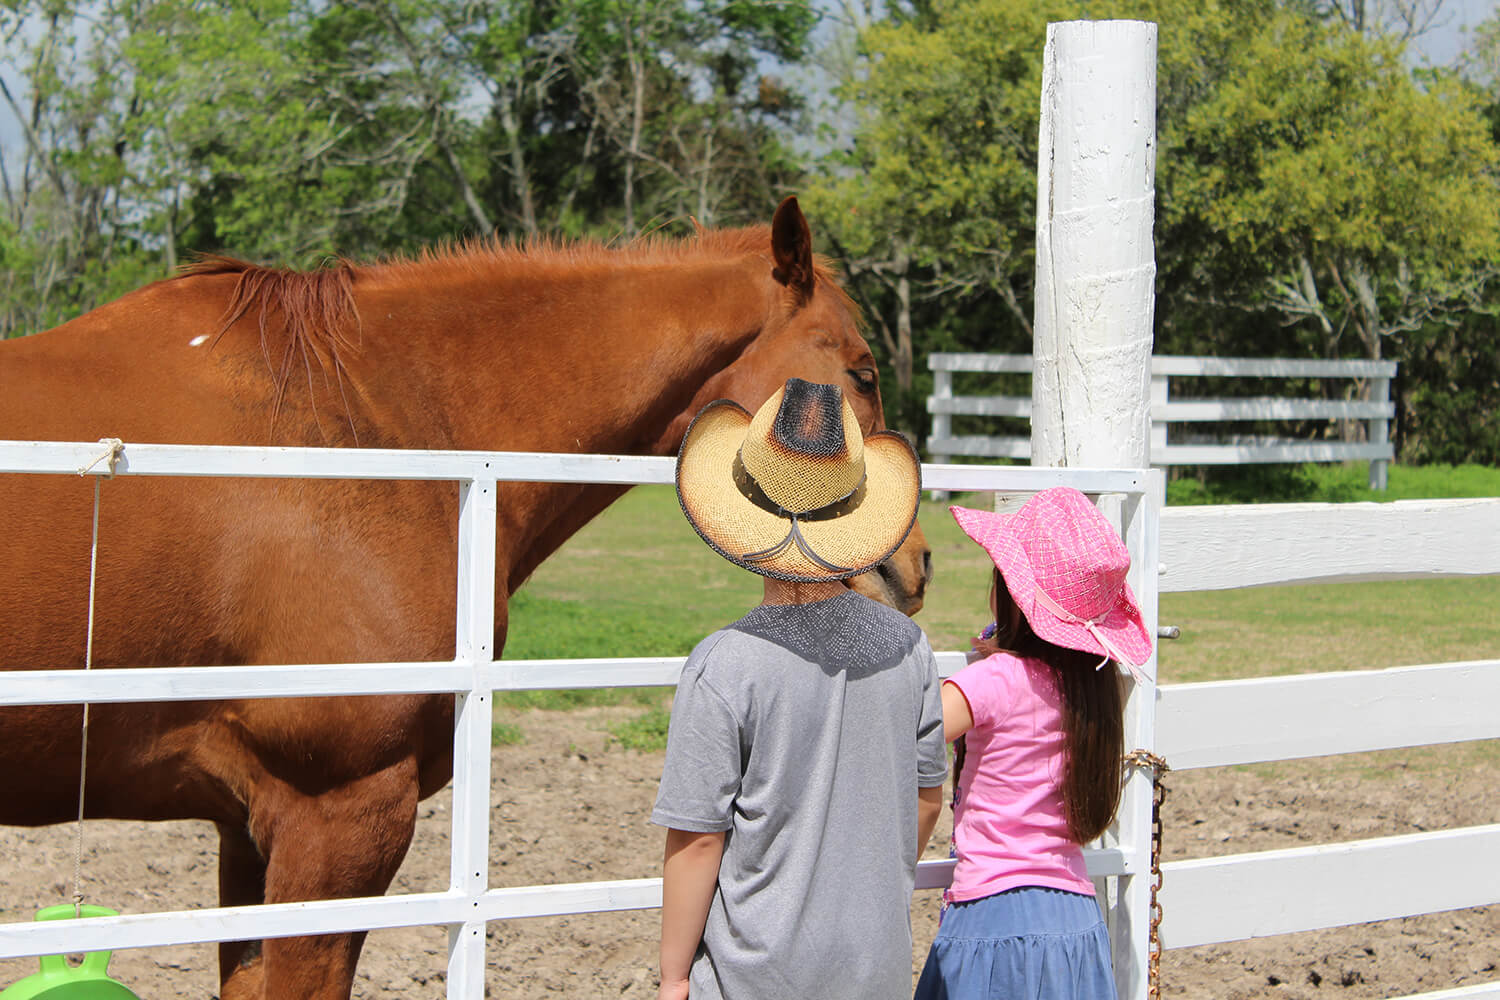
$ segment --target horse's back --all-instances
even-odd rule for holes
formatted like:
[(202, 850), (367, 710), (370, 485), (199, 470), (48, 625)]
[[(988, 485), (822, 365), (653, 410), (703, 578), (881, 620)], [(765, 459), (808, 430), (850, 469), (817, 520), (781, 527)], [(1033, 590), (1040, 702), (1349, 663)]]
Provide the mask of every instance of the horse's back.
[[(440, 511), (452, 485), (175, 477), (119, 477), (100, 487), (92, 662), (97, 667), (439, 659), (452, 656), (452, 553), (444, 551)], [(245, 445), (342, 443), (339, 411), (308, 421), (305, 398), (295, 398), (276, 416), (276, 393), (254, 315), (216, 336), (236, 279), (224, 273), (152, 284), (50, 331), (0, 344), (0, 439)], [(108, 758), (91, 762), (90, 814), (150, 818), (190, 815), (235, 821), (234, 774), (248, 774), (246, 761), (289, 754), (326, 763), (325, 784), (375, 766), (334, 745), (357, 729), (380, 754), (409, 753), (431, 698), (144, 704), (96, 705), (90, 726)], [(89, 565), (95, 498), (92, 476), (0, 474), (0, 667), (37, 669), (82, 668), (89, 634)], [(14, 793), (0, 810), (0, 823), (57, 823), (75, 811), (79, 709), (60, 705), (0, 709), (0, 769), (14, 776)]]
[[(389, 649), (390, 629), (377, 618), (402, 623), (404, 590), (379, 572), (382, 552), (415, 580), (429, 576), (446, 561), (441, 550), (415, 566), (407, 550), (418, 544), (414, 521), (442, 502), (443, 485), (205, 478), (126, 477), (111, 481), (102, 489), (95, 663), (106, 665), (340, 661), (440, 655), (453, 630), (409, 626), (416, 637)], [(280, 400), (254, 315), (218, 333), (236, 282), (234, 274), (209, 274), (154, 283), (50, 331), (0, 344), (0, 439), (232, 445), (317, 445), (349, 443), (345, 415), (325, 397), (319, 414), (303, 393)], [(89, 477), (0, 475), (0, 544), (9, 564), (0, 576), (0, 601), (7, 627), (0, 630), (0, 664), (29, 667), (82, 667), (94, 489)]]

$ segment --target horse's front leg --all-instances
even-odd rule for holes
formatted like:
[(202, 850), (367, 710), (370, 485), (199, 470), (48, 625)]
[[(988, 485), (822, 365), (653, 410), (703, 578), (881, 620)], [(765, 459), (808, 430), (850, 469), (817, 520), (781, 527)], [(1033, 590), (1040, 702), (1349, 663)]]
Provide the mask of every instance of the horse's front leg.
[[(383, 895), (402, 862), (414, 832), (417, 798), (417, 762), (408, 759), (383, 771), (311, 796), (282, 787), (260, 797), (252, 804), (250, 830), (265, 861), (264, 902), (268, 903)], [(261, 943), (258, 957), (252, 947), (227, 945), (221, 951), (222, 1000), (347, 1000), (351, 993), (355, 970), (365, 933), (269, 939)]]
[[(217, 826), (220, 838), (219, 873), (219, 903), (226, 907), (256, 905), (264, 902), (266, 865), (259, 849), (245, 827), (220, 822)], [(259, 984), (261, 941), (222, 942), (219, 946), (221, 996), (255, 997), (262, 993)]]

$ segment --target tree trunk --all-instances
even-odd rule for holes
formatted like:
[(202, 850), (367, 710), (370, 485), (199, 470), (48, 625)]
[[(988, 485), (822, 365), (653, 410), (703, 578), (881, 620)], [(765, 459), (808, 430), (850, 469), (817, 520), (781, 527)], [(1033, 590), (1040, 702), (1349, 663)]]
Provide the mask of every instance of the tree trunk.
[(523, 230), (528, 236), (538, 232), (533, 193), (521, 141), (519, 125), (516, 120), (513, 107), (508, 103), (501, 102), (498, 108), (500, 123), (506, 136), (512, 181), (512, 189), (519, 208)]
[(911, 311), (911, 287), (909, 275), (909, 256), (904, 250), (899, 253), (897, 261), (897, 277), (895, 287), (897, 302), (896, 340), (893, 366), (899, 393), (904, 401), (913, 389), (913, 345)]
[(630, 135), (626, 158), (624, 176), (625, 226), (626, 234), (632, 237), (637, 235), (634, 201), (635, 167), (639, 157), (644, 114), (645, 68), (632, 43), (629, 47), (627, 54), (632, 86)]

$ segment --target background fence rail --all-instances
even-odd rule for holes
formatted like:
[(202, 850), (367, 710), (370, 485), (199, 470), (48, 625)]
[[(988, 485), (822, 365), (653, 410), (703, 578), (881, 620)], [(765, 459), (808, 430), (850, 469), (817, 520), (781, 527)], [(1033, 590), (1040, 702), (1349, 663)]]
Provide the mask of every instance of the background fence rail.
[[(1371, 488), (1385, 489), (1388, 463), (1395, 456), (1388, 435), (1394, 408), (1388, 393), (1398, 365), (1390, 361), (1273, 359), (1154, 356), (1151, 360), (1151, 464), (1160, 466), (1179, 465), (1369, 461)], [(933, 353), (927, 362), (934, 375), (934, 394), (927, 401), (933, 429), (925, 447), (936, 462), (955, 456), (1026, 459), (1031, 455), (1031, 438), (1023, 435), (954, 435), (951, 425), (953, 416), (1029, 419), (1033, 410), (1030, 396), (954, 395), (953, 373), (1023, 374), (1033, 372), (1033, 355), (965, 353)], [(1278, 397), (1173, 399), (1170, 394), (1170, 378), (1225, 377), (1348, 379), (1369, 384), (1364, 399), (1313, 399)], [(1290, 420), (1362, 421), (1367, 440), (1301, 440), (1261, 435), (1237, 435), (1217, 442), (1169, 441), (1168, 425), (1242, 421), (1284, 421)]]

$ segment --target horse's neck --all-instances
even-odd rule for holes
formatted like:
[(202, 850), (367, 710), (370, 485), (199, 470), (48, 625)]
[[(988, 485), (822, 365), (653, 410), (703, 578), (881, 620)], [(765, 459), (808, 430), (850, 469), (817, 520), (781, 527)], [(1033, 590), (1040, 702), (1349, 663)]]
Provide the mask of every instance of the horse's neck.
[[(751, 259), (689, 263), (682, 261), (559, 277), (545, 285), (522, 278), (502, 280), (458, 295), (485, 305), (470, 311), (468, 329), (431, 331), (451, 354), (430, 367), (449, 383), (433, 387), (431, 398), (441, 402), (452, 439), (441, 446), (463, 449), (583, 453), (664, 454), (675, 452), (688, 414), (706, 383), (736, 360), (763, 329), (773, 296), (769, 260)], [(513, 588), (565, 540), (623, 492), (617, 487), (520, 484), (503, 489), (501, 517), (511, 546), (498, 555)]]
[(486, 304), (470, 312), (467, 330), (435, 331), (437, 338), (448, 342), (449, 359), (433, 367), (448, 383), (432, 387), (432, 398), (448, 401), (453, 448), (593, 453), (667, 453), (678, 442), (662, 438), (712, 375), (730, 365), (764, 328), (770, 300), (769, 261), (732, 260), (560, 275), (543, 284), (519, 276), (488, 286), (468, 300)]

